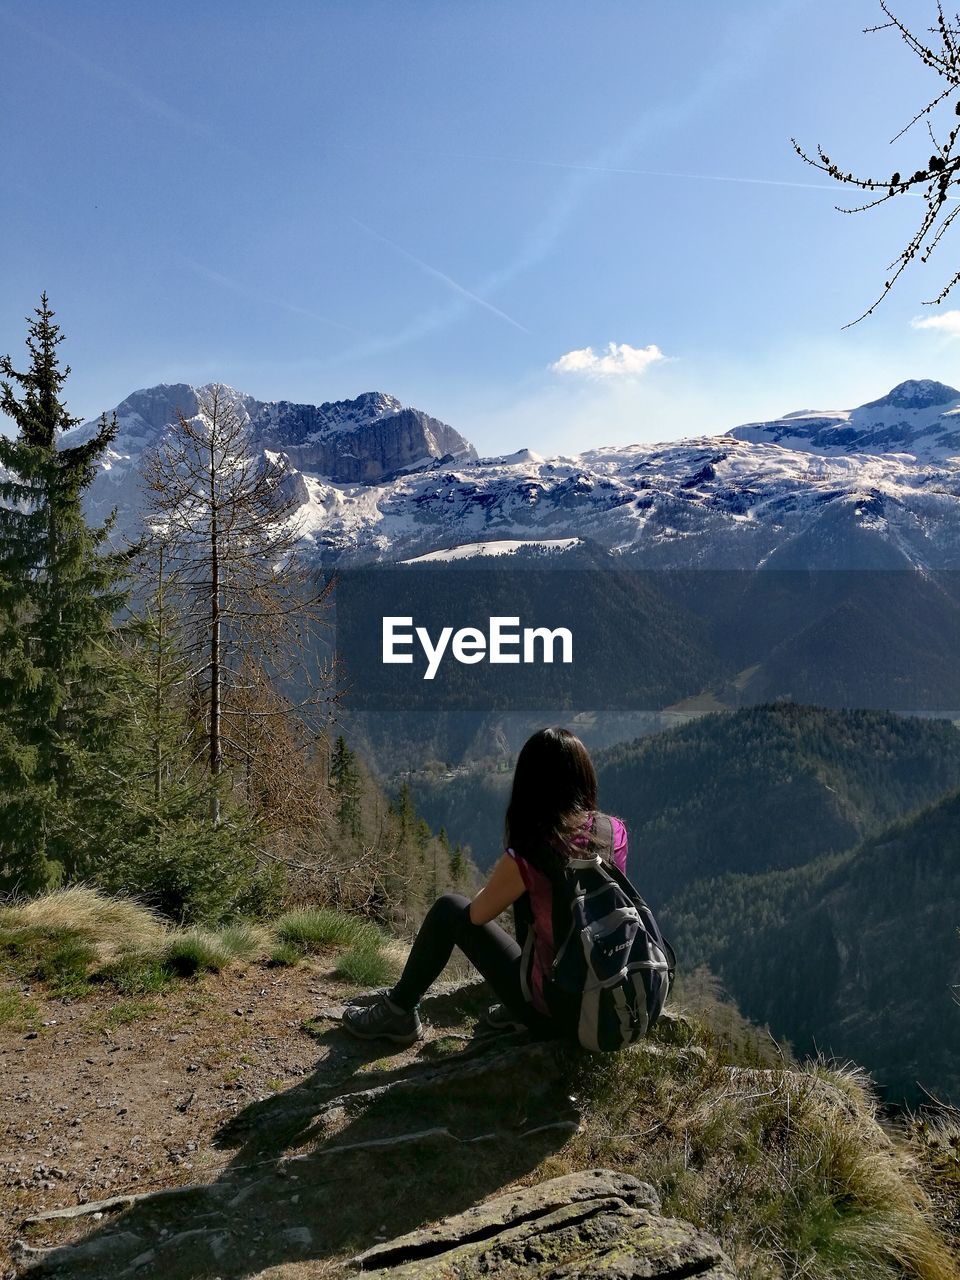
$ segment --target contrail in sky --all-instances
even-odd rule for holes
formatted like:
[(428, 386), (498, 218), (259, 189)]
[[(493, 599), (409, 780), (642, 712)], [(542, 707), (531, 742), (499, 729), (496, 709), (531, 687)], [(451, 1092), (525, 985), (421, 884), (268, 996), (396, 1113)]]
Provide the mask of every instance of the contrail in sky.
[(241, 149), (226, 141), (192, 116), (119, 75), (110, 68), (92, 60), (24, 20), (0, 4), (0, 17), (27, 36), (80, 67), (85, 73), (123, 93), (148, 113), (195, 136), (216, 144), (225, 151), (235, 155), (246, 155)]
[[(548, 168), (559, 170), (617, 176), (622, 175), (752, 185), (810, 190), (831, 191), (839, 196), (844, 192), (840, 183), (816, 183), (734, 175), (707, 174), (679, 171), (664, 171), (605, 165), (554, 161), (523, 157), (511, 157), (491, 154), (450, 152), (444, 154), (445, 158)], [(960, 197), (948, 197), (949, 202), (956, 202)], [(918, 198), (923, 198), (920, 193), (910, 192)], [(870, 192), (863, 192), (863, 197), (868, 199)]]
[(364, 337), (358, 330), (311, 310), (262, 293), (230, 277), (211, 269), (187, 256), (180, 253), (174, 253), (174, 258), (196, 273), (239, 295), (260, 303), (283, 309), (292, 313), (310, 318), (348, 333), (356, 337)]
[(464, 153), (449, 153), (457, 158), (532, 166), (587, 173), (681, 179), (727, 183), (835, 191), (840, 190), (836, 184), (816, 183), (741, 176), (708, 174), (674, 171), (664, 171), (594, 164), (585, 164), (535, 159)]
[(467, 289), (445, 273), (427, 263), (357, 218), (351, 216), (350, 221), (369, 235), (391, 248), (426, 273), (442, 282), (456, 293), (489, 311), (527, 335), (531, 333), (529, 329), (485, 299)]
[[(566, 184), (510, 258), (498, 268), (490, 271), (479, 286), (484, 293), (496, 295), (501, 289), (541, 263), (554, 251), (589, 191), (641, 145), (672, 130), (708, 107), (718, 93), (737, 83), (767, 54), (769, 43), (778, 23), (796, 16), (797, 11), (809, 7), (811, 0), (779, 0), (762, 18), (736, 30), (719, 65), (712, 67), (694, 87), (685, 86), (681, 98), (647, 109), (629, 130), (599, 151), (596, 164), (559, 166), (570, 172)], [(453, 322), (460, 313), (456, 301), (424, 314), (399, 331), (337, 356), (335, 363), (367, 357), (417, 341)], [(458, 284), (354, 218), (362, 229), (446, 283), (462, 302), (468, 299), (491, 310), (525, 333), (529, 331), (480, 297), (465, 290)]]

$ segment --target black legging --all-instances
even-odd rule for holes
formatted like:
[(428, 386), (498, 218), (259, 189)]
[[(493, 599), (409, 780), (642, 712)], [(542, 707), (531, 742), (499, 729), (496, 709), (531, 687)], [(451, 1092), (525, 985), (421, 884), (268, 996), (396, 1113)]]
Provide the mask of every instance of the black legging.
[[(523, 996), (520, 983), (521, 945), (492, 921), (483, 925), (472, 924), (469, 915), (469, 899), (460, 894), (448, 893), (438, 898), (426, 915), (414, 941), (402, 974), (389, 996), (396, 1005), (411, 1011), (449, 962), (454, 946), (458, 946), (491, 986), (499, 999), (532, 1030), (543, 1035), (556, 1034), (556, 1028), (551, 1019), (534, 1008)], [(514, 916), (521, 942), (529, 923), (522, 907), (517, 907)]]

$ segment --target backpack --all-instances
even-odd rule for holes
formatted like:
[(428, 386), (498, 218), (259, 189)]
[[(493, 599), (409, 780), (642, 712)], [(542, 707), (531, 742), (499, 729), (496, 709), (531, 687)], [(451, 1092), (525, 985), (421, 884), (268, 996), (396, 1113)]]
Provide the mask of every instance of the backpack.
[(551, 970), (544, 976), (543, 993), (552, 1017), (588, 1051), (617, 1051), (643, 1037), (652, 1028), (663, 1008), (674, 976), (676, 960), (672, 947), (664, 938), (648, 905), (613, 859), (614, 830), (608, 815), (596, 814), (592, 835), (603, 855), (568, 859), (563, 878), (554, 887), (553, 919), (557, 946)]

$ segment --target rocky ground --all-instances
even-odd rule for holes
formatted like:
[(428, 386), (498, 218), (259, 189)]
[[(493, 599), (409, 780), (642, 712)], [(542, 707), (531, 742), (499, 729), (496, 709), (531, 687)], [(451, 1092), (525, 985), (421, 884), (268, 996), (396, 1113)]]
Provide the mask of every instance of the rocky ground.
[[(109, 989), (82, 1000), (46, 999), (33, 987), (28, 998), (39, 1007), (29, 1030), (8, 1027), (0, 1032), (0, 1231), (0, 1259), (10, 1268), (9, 1250), (25, 1218), (55, 1208), (79, 1205), (109, 1197), (215, 1179), (234, 1154), (221, 1140), (225, 1126), (248, 1106), (303, 1084), (317, 1066), (318, 1042), (304, 1027), (322, 1000), (328, 1002), (344, 992), (310, 962), (290, 971), (257, 964), (179, 986), (152, 997), (120, 1000)], [(85, 1220), (66, 1235), (90, 1229)]]
[[(474, 1036), (476, 1016), (488, 996), (478, 984), (426, 1001), (427, 1039), (412, 1049), (385, 1056), (384, 1042), (367, 1045), (346, 1036), (336, 1023), (337, 1008), (351, 992), (314, 960), (280, 972), (258, 963), (143, 999), (41, 1000), (33, 1030), (6, 1028), (1, 1034), (0, 1206), (4, 1277), (29, 1267), (78, 1277), (133, 1276), (195, 1277), (249, 1275), (295, 1258), (342, 1257), (427, 1220), (460, 1210), (528, 1171), (577, 1126), (572, 1110), (544, 1075), (544, 1089), (536, 1084), (538, 1046)], [(511, 1053), (532, 1054), (533, 1088), (499, 1090), (487, 1072), (482, 1102), (472, 1076), (494, 1050), (508, 1055), (500, 1074), (513, 1072)], [(440, 1097), (429, 1085), (437, 1069), (456, 1076)], [(83, 1239), (82, 1249), (48, 1252)]]
[[(451, 983), (423, 1002), (426, 1039), (410, 1049), (386, 1054), (383, 1042), (367, 1044), (348, 1037), (337, 1022), (344, 1001), (358, 994), (335, 979), (329, 964), (315, 957), (290, 970), (255, 962), (147, 997), (120, 999), (96, 988), (84, 999), (64, 1001), (20, 990), (35, 1006), (19, 1026), (11, 1018), (0, 1032), (0, 1276), (84, 1280), (310, 1280), (351, 1269), (392, 1278), (443, 1276), (696, 1276), (717, 1280), (736, 1274), (727, 1253), (706, 1233), (661, 1213), (656, 1190), (631, 1174), (570, 1163), (569, 1151), (591, 1138), (572, 1088), (572, 1050), (517, 1034), (483, 1035), (476, 1022), (489, 994), (479, 982)], [(671, 1016), (635, 1051), (640, 1075), (698, 1076), (703, 1055), (682, 1018)], [(945, 1175), (928, 1184), (937, 1217), (947, 1227), (956, 1221), (956, 1199)], [(640, 1140), (632, 1131), (612, 1138)]]

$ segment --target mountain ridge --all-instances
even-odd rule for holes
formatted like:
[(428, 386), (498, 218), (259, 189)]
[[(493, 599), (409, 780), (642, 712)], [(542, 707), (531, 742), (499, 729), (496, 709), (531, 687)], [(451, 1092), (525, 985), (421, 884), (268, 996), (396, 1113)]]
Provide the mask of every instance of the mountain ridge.
[[(284, 453), (301, 499), (300, 517), (306, 549), (323, 564), (395, 560), (484, 540), (537, 541), (589, 536), (613, 553), (631, 555), (646, 567), (764, 568), (771, 557), (816, 568), (951, 567), (960, 562), (960, 393), (940, 382), (905, 382), (866, 406), (825, 415), (812, 411), (670, 443), (599, 446), (575, 456), (542, 457), (528, 449), (482, 458), (456, 429), (379, 391), (315, 406), (283, 400), (268, 402), (227, 389), (249, 422), (254, 448)], [(130, 532), (138, 513), (135, 476), (139, 457), (184, 406), (196, 413), (198, 388), (174, 382), (132, 393), (116, 408), (121, 431), (90, 491), (90, 512), (98, 518), (117, 506), (120, 530)], [(94, 427), (88, 422), (65, 439), (79, 440)]]
[(960, 455), (960, 391), (946, 384), (930, 379), (904, 381), (879, 398), (849, 410), (803, 410), (791, 412), (777, 419), (747, 424), (731, 429), (727, 434), (734, 438), (757, 443), (772, 443), (795, 449), (827, 455), (853, 451), (877, 454), (906, 453), (920, 462), (931, 462)]
[(700, 877), (670, 904), (663, 917), (691, 963), (707, 963), (746, 1015), (765, 1022), (802, 1053), (827, 1053), (856, 1059), (867, 1067), (894, 1102), (921, 1103), (929, 1098), (926, 1089), (955, 1101), (960, 1091), (960, 1023), (955, 1001), (960, 975), (960, 948), (956, 926), (956, 866), (960, 812), (960, 791), (952, 790), (937, 801), (896, 818), (849, 849), (793, 868)]

